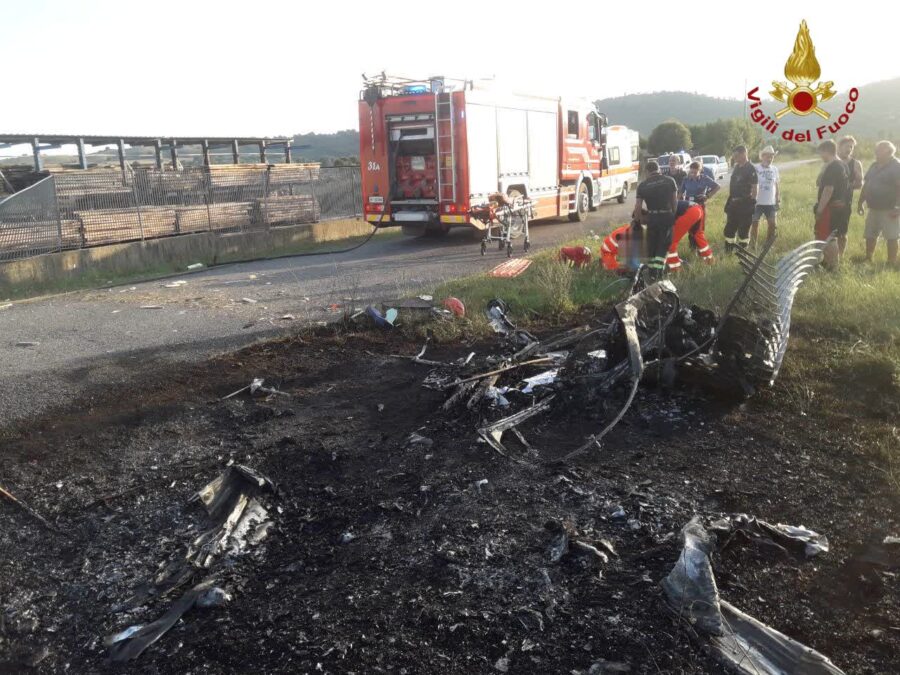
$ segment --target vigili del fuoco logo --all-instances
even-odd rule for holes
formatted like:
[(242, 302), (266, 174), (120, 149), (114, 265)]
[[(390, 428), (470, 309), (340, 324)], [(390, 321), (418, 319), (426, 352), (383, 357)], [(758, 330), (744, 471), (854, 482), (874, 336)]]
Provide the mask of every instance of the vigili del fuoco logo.
[[(805, 20), (800, 25), (793, 50), (785, 65), (784, 74), (790, 84), (782, 81), (772, 81), (773, 88), (769, 93), (773, 99), (784, 105), (772, 115), (767, 115), (763, 109), (758, 87), (754, 87), (747, 95), (750, 105), (750, 119), (772, 135), (780, 134), (782, 140), (802, 143), (822, 139), (831, 134), (836, 134), (849, 120), (856, 108), (859, 93), (856, 87), (849, 90), (847, 102), (835, 119), (831, 119), (831, 113), (821, 105), (834, 97), (836, 93), (833, 88), (834, 82), (820, 80), (821, 70), (807, 24)], [(783, 118), (794, 119), (788, 115), (804, 118), (813, 114), (829, 122), (813, 129), (781, 128)]]

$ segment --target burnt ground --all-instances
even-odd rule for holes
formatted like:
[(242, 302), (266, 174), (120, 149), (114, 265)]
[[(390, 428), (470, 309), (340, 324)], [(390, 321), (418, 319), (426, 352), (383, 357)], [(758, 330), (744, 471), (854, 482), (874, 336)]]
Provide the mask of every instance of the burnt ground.
[[(645, 387), (604, 448), (569, 465), (523, 466), (475, 440), (476, 416), (452, 421), (439, 409), (446, 395), (421, 387), (428, 367), (372, 353), (414, 353), (420, 347), (397, 336), (321, 334), (250, 347), (207, 363), (147, 373), (141, 387), (96, 390), (72, 407), (3, 431), (0, 482), (60, 529), (54, 533), (3, 499), (0, 504), (0, 671), (96, 673), (432, 673), (585, 673), (597, 662), (594, 672), (721, 672), (664, 610), (659, 582), (670, 571), (679, 553), (678, 531), (693, 516), (745, 512), (773, 522), (804, 525), (827, 535), (832, 551), (810, 561), (796, 561), (756, 547), (736, 547), (713, 561), (722, 596), (741, 609), (823, 653), (849, 673), (894, 673), (900, 658), (900, 579), (888, 573), (862, 577), (849, 563), (858, 548), (900, 533), (897, 490), (868, 446), (870, 437), (887, 429), (899, 409), (895, 379), (841, 372), (810, 406), (788, 372), (771, 390), (739, 406), (683, 388), (671, 394)], [(161, 616), (178, 594), (123, 613), (113, 611), (206, 525), (206, 513), (187, 499), (225, 467), (231, 459), (268, 474), (279, 486), (270, 536), (245, 555), (228, 559), (216, 570), (220, 584), (234, 596), (225, 607), (192, 610), (155, 644), (129, 665), (109, 663), (103, 636)], [(618, 393), (606, 411), (557, 411), (522, 427), (544, 460), (560, 457), (597, 429), (622, 400)], [(551, 563), (549, 523), (561, 524), (589, 544), (607, 540), (618, 554), (600, 566), (572, 555)], [(261, 376), (293, 397), (217, 399)], [(485, 344), (436, 347), (429, 358), (453, 358)], [(787, 358), (798, 350), (823, 348), (797, 339)], [(407, 443), (415, 431), (433, 443)]]

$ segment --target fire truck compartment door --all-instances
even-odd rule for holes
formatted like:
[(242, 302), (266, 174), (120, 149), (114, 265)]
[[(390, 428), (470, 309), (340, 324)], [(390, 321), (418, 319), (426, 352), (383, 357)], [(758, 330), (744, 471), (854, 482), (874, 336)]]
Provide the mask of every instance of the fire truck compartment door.
[(525, 110), (506, 108), (497, 108), (498, 153), (499, 161), (499, 172), (501, 176), (512, 174), (524, 174), (528, 172), (528, 137), (527, 114)]
[(558, 184), (558, 132), (557, 113), (531, 110), (528, 113), (528, 170), (531, 189), (542, 189), (554, 187)]
[(466, 106), (467, 140), (467, 146), (469, 162), (469, 194), (491, 194), (499, 189), (498, 178), (497, 125), (496, 108), (492, 106), (476, 104), (468, 102)]

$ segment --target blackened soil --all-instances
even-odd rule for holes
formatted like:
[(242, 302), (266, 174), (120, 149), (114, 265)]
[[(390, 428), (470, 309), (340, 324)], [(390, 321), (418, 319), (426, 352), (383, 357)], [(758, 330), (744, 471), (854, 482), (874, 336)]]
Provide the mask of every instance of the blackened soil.
[[(384, 354), (416, 352), (419, 346), (360, 334), (269, 343), (179, 371), (148, 372), (141, 386), (96, 392), (77, 406), (2, 432), (0, 483), (43, 515), (62, 533), (52, 532), (5, 499), (0, 504), (0, 670), (46, 672), (247, 673), (583, 673), (600, 660), (635, 673), (720, 673), (663, 609), (659, 584), (679, 555), (678, 531), (693, 516), (745, 512), (772, 522), (804, 525), (827, 535), (832, 551), (807, 563), (750, 547), (731, 549), (714, 560), (722, 596), (743, 610), (823, 653), (849, 673), (894, 673), (900, 660), (900, 579), (885, 572), (861, 578), (849, 562), (858, 548), (900, 533), (897, 492), (870, 445), (897, 414), (897, 392), (890, 378), (878, 384), (878, 400), (827, 418), (798, 398), (801, 385), (787, 372), (775, 388), (740, 406), (710, 401), (698, 393), (644, 390), (604, 447), (570, 465), (546, 463), (574, 448), (616, 410), (623, 393), (594, 410), (557, 410), (522, 427), (540, 458), (511, 441), (510, 450), (533, 467), (502, 456), (476, 439), (477, 414), (456, 420), (440, 411), (445, 395), (420, 386), (429, 368)], [(124, 614), (112, 611), (183, 549), (205, 522), (205, 513), (187, 500), (232, 459), (268, 474), (279, 486), (272, 534), (248, 554), (228, 560), (219, 577), (234, 599), (225, 607), (194, 610), (128, 666), (109, 663), (103, 636), (160, 617), (174, 598), (166, 597)], [(558, 524), (592, 545), (606, 540), (617, 552), (604, 564), (571, 555), (552, 563), (549, 548)], [(247, 384), (255, 376), (293, 395), (269, 400), (240, 395), (223, 402), (218, 398)], [(437, 348), (428, 357), (440, 359), (468, 352), (471, 344)], [(431, 441), (409, 444), (413, 431)]]

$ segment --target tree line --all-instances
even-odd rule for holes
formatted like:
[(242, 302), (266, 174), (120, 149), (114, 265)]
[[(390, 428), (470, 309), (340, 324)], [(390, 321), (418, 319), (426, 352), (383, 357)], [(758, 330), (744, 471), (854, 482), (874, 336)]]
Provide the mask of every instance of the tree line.
[(641, 145), (649, 156), (657, 156), (664, 153), (682, 150), (688, 151), (693, 155), (709, 155), (728, 156), (732, 148), (738, 145), (746, 145), (751, 156), (755, 156), (759, 149), (768, 144), (773, 144), (781, 155), (794, 155), (809, 154), (806, 144), (790, 143), (778, 143), (779, 139), (775, 139), (765, 136), (758, 126), (747, 119), (735, 118), (728, 118), (702, 124), (687, 125), (677, 120), (668, 120), (656, 126), (647, 139), (642, 139)]

